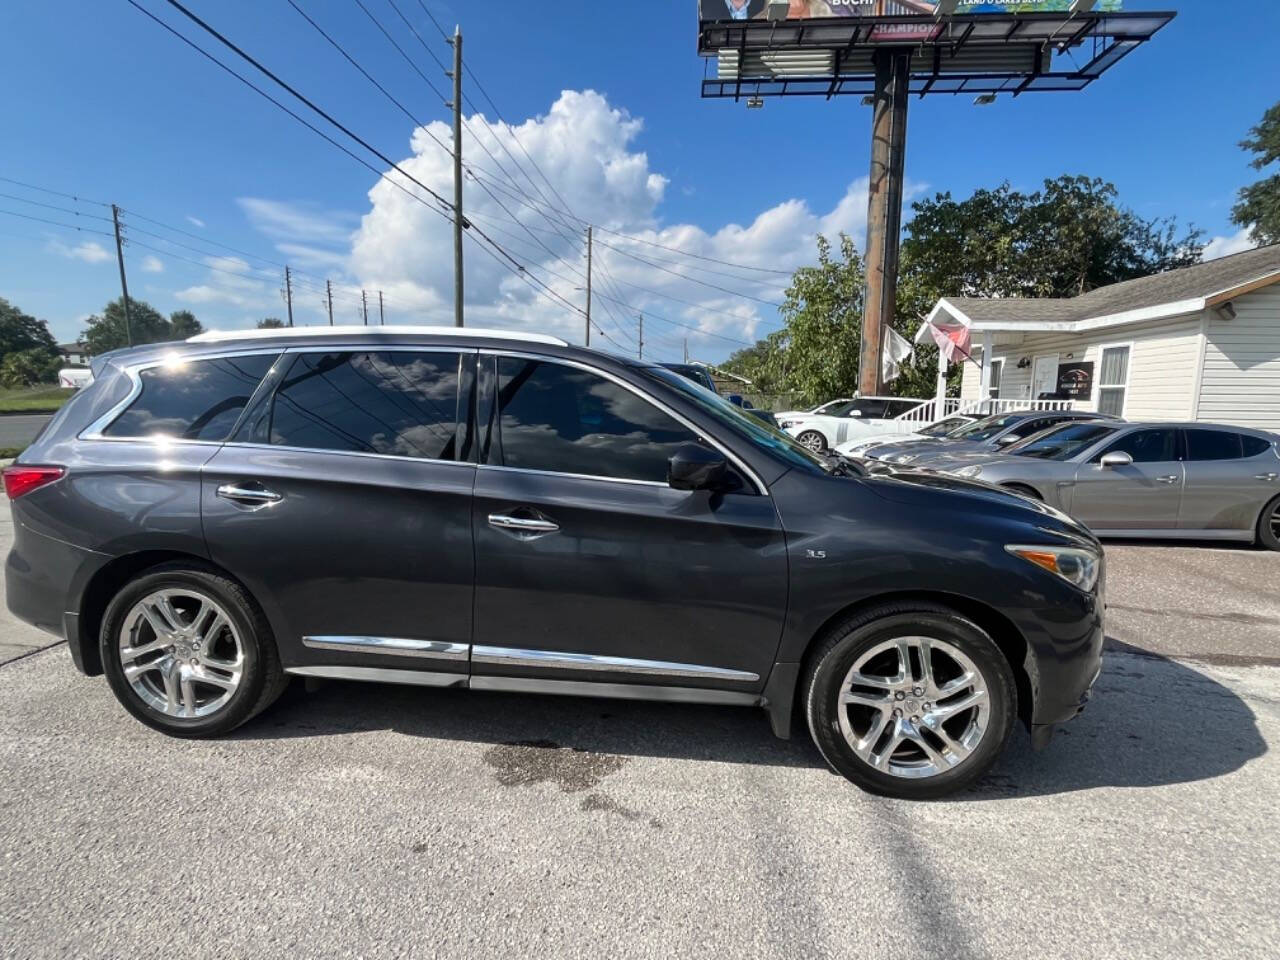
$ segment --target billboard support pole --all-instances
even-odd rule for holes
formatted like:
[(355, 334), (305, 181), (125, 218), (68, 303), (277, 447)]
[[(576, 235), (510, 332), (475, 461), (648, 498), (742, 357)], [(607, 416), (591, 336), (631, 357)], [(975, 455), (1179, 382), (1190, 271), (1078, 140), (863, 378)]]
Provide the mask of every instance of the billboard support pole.
[(859, 368), (859, 393), (864, 396), (878, 396), (883, 388), (881, 364), (884, 330), (892, 325), (895, 311), (904, 185), (904, 175), (910, 72), (912, 48), (886, 48), (877, 50), (874, 56), (876, 72), (870, 174), (866, 258), (866, 283)]

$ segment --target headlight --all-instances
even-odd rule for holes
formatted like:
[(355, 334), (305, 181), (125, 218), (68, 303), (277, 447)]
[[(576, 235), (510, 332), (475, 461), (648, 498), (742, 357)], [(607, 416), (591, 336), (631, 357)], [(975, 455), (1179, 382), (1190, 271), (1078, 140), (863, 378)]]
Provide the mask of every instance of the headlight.
[(1034, 546), (1008, 545), (1006, 551), (1053, 573), (1085, 592), (1091, 591), (1097, 582), (1100, 570), (1100, 556), (1091, 550), (1079, 547), (1057, 546)]
[(975, 479), (979, 478), (982, 473), (982, 467), (978, 465), (973, 465), (956, 471), (955, 475), (962, 478)]
[(788, 429), (796, 425), (798, 421), (792, 420), (785, 420), (779, 423), (780, 429)]

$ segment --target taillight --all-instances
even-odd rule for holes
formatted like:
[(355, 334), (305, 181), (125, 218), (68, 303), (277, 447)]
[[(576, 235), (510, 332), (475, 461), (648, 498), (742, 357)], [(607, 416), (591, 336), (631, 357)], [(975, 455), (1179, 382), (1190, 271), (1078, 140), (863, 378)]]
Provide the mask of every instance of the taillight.
[(13, 464), (3, 469), (3, 481), (6, 494), (10, 500), (15, 500), (24, 495), (59, 479), (65, 475), (65, 468), (56, 466), (32, 466), (21, 464)]

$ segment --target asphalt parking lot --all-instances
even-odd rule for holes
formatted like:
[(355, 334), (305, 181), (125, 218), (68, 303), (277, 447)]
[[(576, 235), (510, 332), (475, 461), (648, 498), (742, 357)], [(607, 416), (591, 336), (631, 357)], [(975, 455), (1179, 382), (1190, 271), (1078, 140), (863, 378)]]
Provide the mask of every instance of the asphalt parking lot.
[[(807, 741), (777, 742), (757, 711), (333, 684), (290, 697), (230, 739), (205, 744), (171, 740), (146, 730), (117, 707), (104, 682), (76, 675), (64, 647), (0, 614), (0, 765), (0, 955), (17, 957), (561, 955), (591, 957), (1221, 957), (1264, 954), (1279, 940), (1280, 859), (1280, 694), (1280, 553), (1124, 545), (1109, 548), (1111, 652), (1093, 704), (1044, 754), (1031, 754), (1023, 736), (991, 775), (956, 801), (916, 805), (867, 796), (827, 771)], [(9, 512), (0, 505), (0, 550), (7, 551)]]

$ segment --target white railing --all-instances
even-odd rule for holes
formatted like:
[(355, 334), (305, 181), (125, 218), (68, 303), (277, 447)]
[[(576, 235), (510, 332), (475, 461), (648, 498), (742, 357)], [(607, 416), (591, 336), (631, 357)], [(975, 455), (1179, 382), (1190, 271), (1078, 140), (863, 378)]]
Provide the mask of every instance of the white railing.
[(1072, 401), (1058, 400), (996, 399), (974, 401), (964, 405), (959, 398), (947, 398), (940, 403), (935, 399), (923, 401), (917, 406), (893, 419), (899, 422), (911, 424), (928, 425), (952, 416), (961, 415), (981, 417), (1023, 411), (1063, 411), (1072, 409)]
[(962, 402), (957, 398), (946, 398), (942, 401), (940, 410), (938, 401), (934, 399), (923, 401), (917, 406), (894, 418), (898, 422), (926, 425), (937, 422), (955, 414), (959, 411)]

